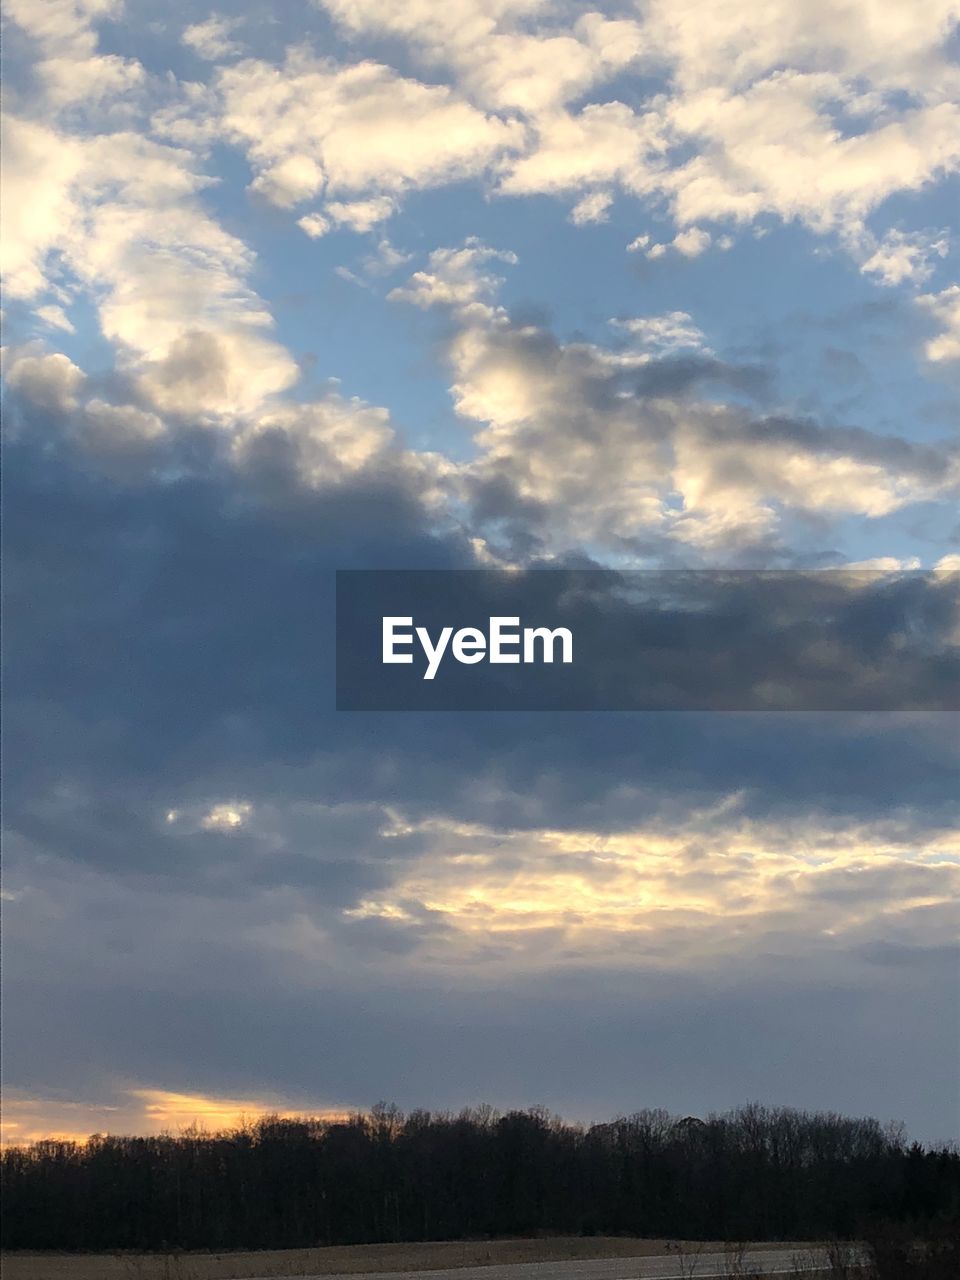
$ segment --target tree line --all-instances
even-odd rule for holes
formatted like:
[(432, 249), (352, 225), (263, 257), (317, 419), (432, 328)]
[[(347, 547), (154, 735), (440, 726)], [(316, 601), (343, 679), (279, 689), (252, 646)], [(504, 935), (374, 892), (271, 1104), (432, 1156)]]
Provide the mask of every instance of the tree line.
[(2, 1246), (7, 1249), (106, 1250), (245, 1249), (546, 1234), (612, 1235), (739, 1240), (854, 1238), (875, 1223), (924, 1223), (960, 1210), (960, 1153), (953, 1147), (924, 1148), (874, 1120), (751, 1105), (703, 1120), (650, 1110), (588, 1126), (570, 1123), (539, 1108), (500, 1114), (487, 1106), (453, 1113), (410, 1112), (382, 1104), (343, 1120), (267, 1117), (230, 1131), (144, 1137), (94, 1136), (85, 1143), (48, 1140), (2, 1152)]

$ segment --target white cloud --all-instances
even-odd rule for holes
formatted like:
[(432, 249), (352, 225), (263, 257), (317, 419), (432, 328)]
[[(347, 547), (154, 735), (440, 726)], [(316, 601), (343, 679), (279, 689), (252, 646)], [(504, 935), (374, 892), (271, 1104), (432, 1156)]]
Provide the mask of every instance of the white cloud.
[[(650, 236), (644, 236), (628, 246), (628, 251), (635, 251), (648, 245), (645, 255), (648, 259), (656, 260), (666, 256), (672, 250), (686, 258), (696, 258), (708, 249), (714, 241), (711, 233), (699, 227), (692, 227), (678, 233), (670, 242), (650, 243)], [(721, 247), (727, 248), (733, 243), (726, 236)]]
[(46, 259), (52, 248), (67, 235), (74, 223), (76, 211), (71, 194), (73, 185), (84, 165), (84, 152), (82, 142), (60, 136), (43, 125), (18, 118), (8, 111), (4, 117), (3, 142), (3, 235), (0, 241), (0, 261), (8, 297), (32, 299), (47, 288)]
[(290, 208), (316, 195), (324, 185), (323, 171), (313, 158), (300, 152), (284, 157), (257, 175), (251, 184), (251, 189), (270, 203), (281, 208)]
[(411, 260), (412, 255), (399, 249), (385, 237), (379, 241), (375, 252), (367, 256), (364, 260), (364, 266), (366, 273), (370, 276), (382, 276), (391, 274)]
[[(601, 219), (616, 186), (642, 199), (667, 199), (677, 222), (672, 247), (693, 257), (712, 240), (724, 249), (731, 241), (701, 224), (722, 221), (749, 222), (764, 214), (802, 221), (818, 232), (836, 231), (876, 279), (891, 283), (924, 279), (926, 258), (941, 249), (891, 231), (865, 251), (865, 218), (895, 191), (914, 190), (960, 165), (959, 75), (946, 53), (953, 0), (925, 0), (894, 15), (878, 0), (848, 0), (840, 7), (799, 7), (777, 0), (760, 15), (739, 2), (704, 12), (690, 0), (653, 0), (638, 17), (613, 19), (596, 12), (571, 15), (541, 0), (492, 0), (385, 7), (370, 0), (325, 0), (323, 6), (352, 36), (387, 35), (408, 41), (417, 63), (439, 69), (446, 83), (430, 84), (368, 59), (347, 63), (316, 57), (304, 46), (290, 50), (283, 67), (252, 58), (218, 72), (214, 90), (184, 85), (179, 104), (158, 111), (156, 124), (172, 140), (198, 146), (220, 135), (242, 147), (254, 168), (253, 189), (277, 207), (291, 208), (322, 195), (344, 211), (344, 225), (373, 226), (374, 201), (396, 200), (406, 190), (489, 176), (503, 194), (576, 193), (571, 219), (579, 225)], [(142, 67), (97, 53), (92, 22), (119, 12), (113, 3), (52, 1), (40, 7), (12, 0), (12, 16), (39, 39), (50, 83), (90, 105), (98, 94), (114, 103), (132, 97)], [(187, 27), (182, 39), (205, 57), (233, 54), (234, 20), (216, 13)], [(662, 82), (634, 106), (603, 93), (603, 82), (634, 68)]]
[(846, 570), (860, 570), (890, 572), (908, 571), (922, 568), (919, 557), (912, 557), (906, 558), (891, 556), (876, 556), (854, 561), (845, 561), (842, 567)]
[(395, 201), (389, 197), (382, 196), (362, 200), (347, 202), (331, 202), (326, 205), (324, 212), (337, 224), (346, 226), (360, 234), (370, 231), (379, 223), (390, 217), (395, 208)]
[(380, 63), (360, 62), (348, 67), (314, 57), (302, 49), (291, 51), (283, 68), (251, 59), (222, 72), (218, 81), (223, 95), (223, 127), (227, 136), (243, 148), (257, 171), (253, 188), (281, 207), (288, 207), (320, 191), (382, 197), (480, 175), (506, 151), (521, 144), (523, 133), (519, 124), (487, 115), (460, 99), (449, 87), (429, 85), (403, 77)]
[(826, 108), (829, 103), (851, 97), (843, 81), (833, 74), (784, 71), (773, 74), (735, 96), (716, 88), (675, 100), (669, 107), (669, 121), (677, 131), (698, 142), (698, 154), (665, 177), (664, 186), (672, 195), (675, 215), (682, 226), (704, 219), (728, 219), (745, 223), (768, 211), (786, 220), (800, 219), (816, 231), (841, 230), (848, 234), (861, 227), (867, 214), (895, 191), (917, 189), (960, 160), (960, 109), (947, 101), (902, 112), (899, 116), (880, 115), (875, 129), (843, 137)]
[(207, 214), (194, 195), (206, 182), (193, 168), (190, 154), (128, 135), (110, 135), (89, 140), (86, 145), (88, 169), (73, 234), (66, 235), (61, 249), (75, 275), (97, 294), (102, 331), (117, 345), (120, 358), (140, 373), (143, 390), (162, 409), (186, 413), (234, 414), (251, 411), (267, 396), (291, 386), (298, 369), (289, 354), (263, 332), (273, 323), (263, 303), (245, 282), (254, 262), (251, 251)]
[(606, 221), (609, 208), (613, 201), (613, 195), (608, 191), (597, 191), (584, 196), (572, 209), (570, 215), (570, 220), (573, 224), (578, 226)]
[(866, 80), (885, 89), (925, 87), (943, 93), (956, 79), (942, 47), (957, 19), (953, 0), (920, 0), (909, 6), (889, 5), (883, 0), (846, 0), (839, 4), (817, 2), (799, 7), (788, 0), (773, 0), (761, 8), (747, 3), (718, 4), (705, 8), (694, 0), (652, 0), (646, 8), (645, 38), (659, 57), (673, 66), (683, 92), (720, 84), (737, 91), (778, 67), (802, 67), (815, 71), (833, 67), (849, 78)]
[(473, 46), (496, 29), (501, 21), (535, 14), (544, 8), (543, 0), (451, 0), (447, 3), (439, 3), (435, 0), (413, 0), (401, 5), (384, 5), (375, 0), (319, 0), (319, 5), (346, 27), (355, 33), (380, 32), (413, 38), (421, 46), (439, 50), (457, 45), (465, 47)]
[(634, 252), (646, 248), (646, 258), (655, 260), (666, 256), (671, 249), (683, 257), (690, 259), (698, 257), (713, 245), (722, 251), (730, 249), (735, 241), (727, 234), (715, 240), (710, 232), (702, 228), (694, 226), (680, 232), (669, 242), (650, 244), (650, 236), (639, 237), (628, 246), (628, 252)]
[[(626, 19), (612, 20), (595, 11), (580, 14), (566, 30), (543, 0), (459, 0), (441, 5), (425, 0), (401, 6), (385, 6), (372, 0), (322, 0), (323, 7), (351, 32), (398, 35), (409, 41), (422, 59), (451, 68), (467, 95), (485, 106), (534, 114), (557, 108), (633, 63), (643, 51), (642, 24)], [(548, 29), (530, 31), (529, 19), (553, 19)]]
[(702, 330), (694, 323), (687, 312), (675, 311), (657, 316), (612, 320), (611, 324), (616, 328), (631, 335), (642, 346), (656, 353), (665, 354), (684, 349), (703, 351), (708, 351)]
[(511, 264), (517, 263), (516, 256), (511, 252), (492, 249), (475, 238), (470, 238), (460, 249), (438, 249), (431, 253), (429, 260), (429, 270), (415, 272), (406, 285), (393, 290), (388, 296), (394, 300), (404, 300), (424, 309), (434, 306), (467, 307), (491, 296), (502, 282), (501, 278), (480, 269), (493, 260)]
[[(288, 387), (298, 374), (290, 355), (261, 332), (272, 322), (262, 303), (244, 282), (254, 260), (248, 249), (207, 215), (195, 196), (207, 180), (195, 171), (190, 154), (126, 132), (74, 138), (31, 122), (8, 118), (4, 205), (13, 215), (6, 221), (3, 247), (10, 295), (32, 299), (63, 278), (86, 289), (96, 302), (104, 335), (117, 346), (119, 360), (133, 371), (141, 366), (144, 390), (162, 408), (186, 412), (234, 413), (251, 409), (265, 396)], [(212, 359), (208, 370), (199, 368), (203, 352)]]
[(62, 307), (56, 304), (49, 304), (35, 308), (35, 315), (49, 327), (72, 333), (75, 332), (75, 328)]
[(661, 117), (655, 111), (637, 115), (628, 105), (616, 101), (588, 105), (575, 115), (561, 110), (538, 119), (535, 144), (507, 166), (499, 189), (510, 196), (543, 193), (556, 194), (615, 181), (636, 194), (647, 194), (655, 190), (657, 158), (666, 145)]
[[(139, 392), (161, 410), (219, 417), (253, 411), (265, 398), (291, 385), (299, 371), (289, 354), (263, 332), (273, 324), (268, 310), (247, 283), (255, 259), (247, 246), (220, 226), (204, 207), (199, 195), (211, 182), (190, 150), (163, 144), (130, 127), (115, 127), (113, 108), (140, 110), (135, 91), (141, 80), (139, 64), (124, 64), (132, 75), (106, 79), (91, 20), (119, 13), (118, 6), (93, 0), (76, 4), (53, 0), (27, 5), (15, 0), (9, 15), (34, 37), (41, 52), (40, 70), (53, 62), (68, 75), (70, 94), (57, 98), (46, 84), (37, 100), (23, 98), (21, 114), (6, 114), (3, 265), (9, 295), (35, 302), (48, 322), (62, 298), (83, 290), (95, 305), (104, 337), (115, 346), (117, 364), (139, 384)], [(91, 122), (89, 104), (106, 105), (111, 109)], [(40, 114), (42, 121), (26, 117), (28, 110)]]
[(34, 66), (36, 81), (49, 111), (82, 105), (87, 112), (114, 106), (126, 95), (142, 86), (145, 76), (139, 62), (97, 52), (98, 40), (93, 23), (105, 18), (117, 18), (122, 11), (123, 0), (9, 0), (5, 7), (5, 18), (13, 21), (36, 42), (38, 57)]
[(299, 218), (297, 224), (310, 238), (320, 238), (330, 230), (330, 221), (320, 213), (312, 213)]
[[(912, 6), (891, 6), (880, 0), (845, 0), (844, 5), (797, 5), (780, 0), (759, 9), (739, 2), (714, 7), (707, 13), (693, 0), (653, 0), (636, 19), (614, 21), (594, 12), (570, 21), (556, 6), (532, 2), (418, 4), (388, 9), (372, 0), (323, 0), (323, 6), (352, 33), (387, 34), (405, 39), (419, 58), (447, 67), (464, 96), (488, 108), (521, 112), (530, 124), (529, 143), (515, 159), (504, 156), (502, 190), (509, 194), (582, 190), (586, 201), (599, 183), (616, 183), (638, 196), (666, 195), (677, 219), (682, 253), (693, 223), (722, 220), (748, 223), (764, 213), (802, 221), (817, 232), (836, 231), (851, 245), (867, 216), (895, 191), (914, 190), (960, 164), (959, 76), (946, 44), (957, 17), (953, 0), (923, 0)], [(663, 90), (648, 97), (645, 109), (595, 98), (573, 112), (569, 106), (633, 64), (662, 78)], [(870, 268), (884, 278), (903, 271), (886, 252)]]
[[(673, 64), (678, 89), (667, 109), (672, 126), (698, 147), (698, 155), (669, 177), (677, 214), (683, 224), (705, 216), (748, 220), (765, 211), (803, 220), (818, 231), (839, 225), (855, 226), (892, 191), (915, 189), (958, 161), (956, 97), (957, 76), (944, 47), (956, 12), (951, 0), (926, 0), (911, 6), (888, 6), (880, 0), (849, 0), (841, 6), (798, 6), (779, 0), (760, 9), (742, 4), (716, 6), (706, 13), (700, 5), (655, 0), (649, 13), (646, 35)], [(910, 96), (905, 106), (895, 106), (894, 94), (905, 90)]]
[(709, 232), (697, 227), (692, 227), (676, 235), (672, 243), (677, 252), (686, 257), (691, 258), (699, 256), (710, 246), (712, 238)]
[[(640, 549), (679, 543), (705, 555), (722, 557), (742, 547), (775, 547), (783, 511), (878, 518), (917, 501), (945, 495), (957, 486), (958, 466), (952, 455), (852, 431), (783, 418), (758, 419), (740, 407), (719, 404), (697, 394), (697, 376), (725, 377), (725, 367), (704, 347), (702, 331), (684, 311), (620, 322), (618, 327), (636, 337), (638, 348), (624, 352), (585, 342), (560, 343), (536, 325), (516, 325), (490, 301), (495, 279), (478, 272), (474, 248), (432, 254), (431, 267), (390, 296), (424, 306), (452, 307), (457, 327), (449, 345), (454, 403), (459, 415), (475, 423), (476, 459), (460, 469), (461, 484), (513, 493), (519, 519), (544, 553), (558, 554), (583, 545), (639, 555)], [(701, 365), (653, 368), (651, 360), (685, 349), (711, 359)], [(498, 530), (479, 527), (494, 555), (510, 559), (510, 548), (498, 540)], [(648, 392), (635, 392), (636, 379), (652, 369)]]
[(181, 37), (182, 43), (193, 50), (200, 57), (213, 62), (241, 52), (241, 46), (231, 38), (233, 33), (241, 23), (241, 19), (225, 17), (215, 13), (202, 22), (188, 25), (184, 30)]
[[(878, 17), (867, 0), (854, 0), (818, 34), (813, 18), (777, 4), (775, 22), (732, 6), (700, 22), (691, 5), (654, 2), (636, 22), (585, 15), (570, 23), (546, 5), (494, 1), (447, 8), (424, 1), (387, 13), (367, 0), (340, 0), (328, 6), (350, 30), (388, 32), (410, 39), (420, 60), (448, 67), (453, 84), (430, 84), (373, 61), (339, 62), (296, 47), (281, 67), (251, 58), (215, 73), (210, 87), (184, 86), (175, 105), (154, 113), (155, 137), (112, 126), (79, 134), (48, 91), (48, 121), (9, 120), (7, 260), (10, 295), (34, 301), (41, 320), (63, 326), (63, 283), (86, 290), (142, 405), (127, 434), (148, 440), (163, 413), (229, 424), (242, 451), (270, 432), (297, 437), (308, 471), (330, 471), (328, 438), (349, 458), (374, 456), (385, 448), (367, 408), (290, 408), (275, 401), (298, 377), (294, 358), (270, 335), (271, 314), (250, 285), (256, 263), (249, 248), (217, 222), (204, 203), (203, 149), (218, 136), (240, 145), (254, 169), (253, 190), (279, 208), (315, 204), (297, 223), (311, 237), (338, 225), (367, 233), (389, 216), (409, 190), (488, 176), (501, 194), (572, 193), (574, 223), (602, 220), (618, 187), (642, 198), (667, 198), (679, 224), (664, 245), (638, 235), (629, 251), (692, 257), (731, 241), (702, 222), (774, 213), (838, 232), (869, 274), (890, 284), (923, 279), (931, 257), (945, 252), (944, 237), (893, 230), (868, 239), (862, 218), (891, 191), (918, 186), (960, 157), (949, 71), (941, 56), (943, 6), (926, 0), (926, 34), (911, 17)], [(623, 323), (638, 346), (626, 352), (586, 343), (557, 344), (534, 326), (515, 331), (492, 301), (500, 281), (491, 264), (516, 260), (475, 240), (439, 251), (390, 297), (459, 311), (451, 352), (457, 408), (479, 424), (477, 474), (514, 467), (522, 495), (571, 512), (560, 540), (573, 536), (578, 511), (599, 540), (615, 543), (646, 529), (706, 542), (776, 528), (780, 507), (878, 516), (937, 489), (922, 468), (897, 470), (841, 433), (755, 429), (739, 412), (707, 403), (641, 402), (611, 381), (627, 367), (679, 349), (709, 355), (699, 328), (682, 311)], [(115, 8), (50, 2), (35, 13), (16, 0), (13, 17), (31, 30), (47, 63), (71, 63), (75, 95), (105, 100), (92, 83), (103, 70), (110, 97), (135, 101), (142, 78), (133, 64), (102, 66), (91, 21)], [(638, 104), (581, 100), (608, 75), (633, 63), (670, 78)], [(925, 348), (931, 361), (958, 355), (956, 289), (919, 299), (943, 329)], [(407, 257), (384, 240), (349, 276), (362, 282), (395, 270)], [(901, 42), (896, 50), (854, 37), (867, 12)], [(210, 50), (230, 33), (213, 14), (187, 41)], [(349, 449), (340, 424), (357, 416), (357, 451)], [(549, 372), (532, 353), (538, 342), (553, 354)]]
[(926, 343), (924, 348), (927, 359), (933, 362), (946, 362), (960, 359), (960, 285), (951, 285), (938, 293), (921, 295), (917, 300), (918, 304), (934, 318), (942, 331)]
[(873, 275), (884, 285), (895, 286), (907, 281), (921, 283), (928, 279), (932, 272), (930, 257), (944, 258), (948, 252), (949, 242), (946, 233), (905, 233), (892, 228), (878, 241), (868, 244), (868, 255), (860, 266), (864, 274)]

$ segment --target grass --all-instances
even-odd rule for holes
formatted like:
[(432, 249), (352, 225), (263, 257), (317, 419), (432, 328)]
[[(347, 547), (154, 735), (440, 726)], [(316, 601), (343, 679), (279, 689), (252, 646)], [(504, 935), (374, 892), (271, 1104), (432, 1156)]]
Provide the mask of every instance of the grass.
[[(358, 1274), (398, 1271), (425, 1271), (489, 1265), (661, 1255), (670, 1251), (671, 1241), (619, 1237), (558, 1237), (542, 1239), (338, 1246), (323, 1248), (210, 1254), (108, 1255), (6, 1254), (3, 1260), (3, 1280), (248, 1280), (252, 1277)], [(707, 1243), (680, 1245), (689, 1257), (701, 1253), (723, 1253), (729, 1247), (719, 1242)], [(787, 1243), (755, 1246), (801, 1251), (810, 1246)]]

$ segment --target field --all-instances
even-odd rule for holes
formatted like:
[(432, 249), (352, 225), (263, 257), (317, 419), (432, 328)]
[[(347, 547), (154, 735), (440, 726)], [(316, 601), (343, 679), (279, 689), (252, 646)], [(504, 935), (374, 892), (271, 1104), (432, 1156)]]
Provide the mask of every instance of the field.
[[(162, 1255), (96, 1255), (8, 1254), (3, 1257), (3, 1280), (243, 1280), (250, 1277), (361, 1274), (384, 1272), (414, 1272), (478, 1266), (504, 1266), (521, 1263), (629, 1257), (647, 1257), (665, 1254), (668, 1242), (659, 1239), (556, 1237), (543, 1239), (369, 1245), (242, 1253)], [(706, 1251), (723, 1253), (723, 1243), (695, 1246)], [(804, 1250), (810, 1246), (784, 1244), (776, 1248)]]

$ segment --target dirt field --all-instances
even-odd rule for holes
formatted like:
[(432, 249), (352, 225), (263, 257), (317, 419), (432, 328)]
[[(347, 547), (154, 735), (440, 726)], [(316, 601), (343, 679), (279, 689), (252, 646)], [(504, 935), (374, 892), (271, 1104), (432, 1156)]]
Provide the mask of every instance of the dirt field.
[[(151, 1255), (98, 1255), (10, 1254), (3, 1256), (3, 1280), (241, 1280), (252, 1277), (439, 1270), (460, 1267), (584, 1259), (651, 1256), (665, 1253), (666, 1241), (628, 1238), (586, 1238), (575, 1237), (538, 1240), (507, 1240), (484, 1242), (448, 1242), (334, 1247), (319, 1249), (217, 1254)], [(703, 1249), (722, 1252), (723, 1244), (709, 1244)], [(804, 1249), (803, 1245), (776, 1247)]]

